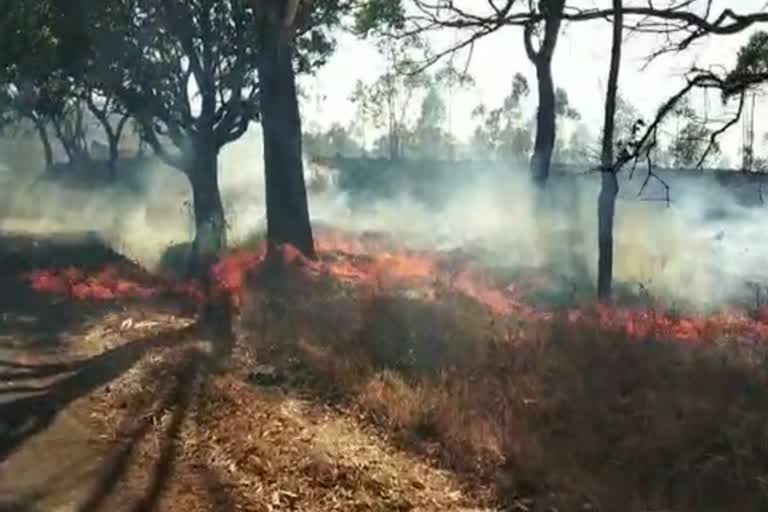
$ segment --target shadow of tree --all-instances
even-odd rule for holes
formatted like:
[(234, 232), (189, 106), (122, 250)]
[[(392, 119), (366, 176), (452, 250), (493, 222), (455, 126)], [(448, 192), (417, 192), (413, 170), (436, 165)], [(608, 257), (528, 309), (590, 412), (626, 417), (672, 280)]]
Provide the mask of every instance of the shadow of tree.
[[(208, 353), (200, 348), (189, 347), (178, 358), (171, 358), (144, 374), (140, 386), (150, 397), (139, 406), (125, 413), (118, 430), (125, 433), (108, 452), (103, 463), (99, 463), (99, 477), (87, 495), (73, 510), (84, 512), (116, 509), (114, 501), (118, 500), (120, 510), (155, 511), (174, 474), (179, 448), (178, 437), (207, 375), (217, 368), (218, 352)], [(60, 411), (75, 400), (118, 378), (138, 363), (149, 350), (177, 345), (195, 332), (193, 326), (139, 339), (84, 361), (70, 364), (30, 366), (0, 361), (0, 367), (11, 367), (27, 376), (55, 376), (58, 372), (71, 374), (46, 387), (36, 396), (20, 398), (0, 405), (0, 413), (5, 429), (0, 438), (0, 461), (4, 459), (24, 444), (26, 440), (48, 427)], [(47, 481), (45, 487), (15, 498), (12, 503), (0, 503), (0, 511), (37, 511), (49, 495), (48, 490), (57, 486)], [(225, 486), (217, 482), (217, 475), (202, 473), (203, 488), (212, 494), (212, 500), (217, 503), (233, 503)], [(126, 492), (124, 485), (131, 468), (140, 467), (147, 477), (143, 490)], [(148, 460), (140, 454), (140, 444), (157, 434), (157, 455)], [(159, 423), (163, 425), (162, 432), (157, 432)], [(63, 468), (64, 473), (76, 468)]]
[(117, 378), (136, 364), (149, 349), (172, 346), (193, 332), (192, 328), (184, 328), (150, 336), (125, 344), (83, 361), (67, 364), (42, 365), (38, 367), (34, 365), (26, 366), (11, 362), (0, 363), (0, 366), (12, 366), (11, 377), (21, 375), (25, 378), (53, 377), (69, 374), (52, 384), (40, 388), (35, 395), (15, 398), (9, 394), (19, 390), (12, 388), (3, 393), (11, 399), (0, 405), (0, 419), (3, 429), (0, 439), (0, 461), (4, 460), (30, 437), (40, 432), (49, 426), (61, 410), (77, 399), (86, 395), (101, 386)]
[(133, 421), (132, 416), (127, 416), (127, 421), (135, 423), (126, 441), (116, 448), (105, 465), (103, 475), (91, 493), (77, 510), (83, 512), (111, 509), (106, 501), (115, 493), (135, 458), (138, 445), (150, 432), (154, 425), (154, 420), (165, 411), (169, 411), (170, 417), (162, 434), (157, 458), (152, 467), (146, 469), (150, 475), (145, 490), (129, 504), (125, 504), (125, 510), (144, 511), (155, 510), (169, 481), (172, 479), (178, 451), (178, 436), (205, 376), (211, 360), (210, 356), (195, 349), (189, 349), (175, 365), (167, 364), (157, 375), (163, 375), (166, 382), (160, 389), (160, 397), (151, 408), (149, 412), (143, 410), (138, 421)]

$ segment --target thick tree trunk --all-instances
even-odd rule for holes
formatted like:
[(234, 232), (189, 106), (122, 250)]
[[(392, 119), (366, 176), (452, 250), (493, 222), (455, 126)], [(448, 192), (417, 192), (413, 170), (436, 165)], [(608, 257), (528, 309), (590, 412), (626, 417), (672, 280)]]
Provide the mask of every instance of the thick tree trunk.
[(50, 140), (47, 131), (46, 127), (44, 123), (38, 119), (34, 119), (33, 121), (39, 137), (41, 142), (43, 146), (46, 169), (48, 170), (52, 167), (53, 163), (53, 152)]
[(302, 157), (302, 140), (301, 123), (293, 64), (293, 44), (292, 35), (288, 30), (268, 21), (263, 37), (262, 54), (259, 66), (259, 76), (260, 80), (267, 211), (267, 236), (269, 241), (276, 244), (291, 244), (308, 257), (315, 257), (313, 236), (309, 215)]
[(537, 117), (537, 125), (534, 148), (530, 163), (531, 176), (536, 187), (541, 190), (545, 187), (549, 175), (556, 134), (555, 97), (553, 79), (551, 69), (551, 57), (541, 56), (541, 60), (536, 65), (539, 102)]
[(613, 252), (614, 248), (613, 237), (616, 198), (619, 190), (614, 161), (613, 146), (616, 102), (619, 70), (620, 66), (623, 22), (622, 0), (613, 0), (614, 11), (612, 49), (609, 76), (606, 95), (604, 128), (602, 144), (601, 166), (602, 176), (601, 190), (598, 201), (598, 243), (599, 247), (597, 292), (599, 301), (607, 301), (611, 299), (613, 272)]
[(189, 172), (189, 176), (192, 188), (194, 217), (196, 230), (193, 244), (195, 268), (199, 271), (206, 266), (215, 262), (221, 252), (226, 246), (226, 231), (224, 213), (219, 188), (217, 172), (217, 154), (216, 150), (197, 147), (195, 159)]
[(219, 292), (211, 274), (211, 269), (226, 246), (226, 222), (218, 182), (217, 150), (210, 145), (210, 139), (205, 143), (199, 143), (195, 149), (195, 159), (188, 172), (193, 194), (193, 208), (196, 231), (192, 247), (191, 266), (194, 273), (201, 282), (205, 296), (204, 303), (199, 314), (199, 324), (206, 332), (221, 338), (231, 338), (231, 307), (228, 297)]

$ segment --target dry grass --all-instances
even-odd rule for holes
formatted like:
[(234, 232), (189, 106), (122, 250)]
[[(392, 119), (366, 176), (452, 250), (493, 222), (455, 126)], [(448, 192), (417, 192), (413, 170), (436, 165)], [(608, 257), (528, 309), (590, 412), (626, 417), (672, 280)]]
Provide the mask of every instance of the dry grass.
[(492, 486), (495, 500), (522, 510), (606, 510), (651, 511), (765, 510), (768, 505), (768, 371), (764, 349), (756, 344), (716, 339), (717, 325), (709, 338), (693, 344), (631, 339), (622, 334), (555, 320), (549, 324), (495, 318), (467, 299), (446, 295), (429, 302), (405, 298), (402, 294), (362, 295), (325, 284), (295, 296), (298, 289), (259, 286), (243, 315), (260, 360), (280, 361), (299, 384), (316, 394), (351, 405), (393, 439), (461, 473), (473, 487)]

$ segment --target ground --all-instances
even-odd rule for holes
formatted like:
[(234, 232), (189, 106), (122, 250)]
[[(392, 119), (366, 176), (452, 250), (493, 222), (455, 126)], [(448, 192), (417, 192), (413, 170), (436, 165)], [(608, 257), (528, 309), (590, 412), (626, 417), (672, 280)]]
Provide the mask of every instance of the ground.
[(5, 237), (0, 245), (2, 288), (0, 335), (0, 511), (162, 510), (167, 511), (226, 510), (262, 511), (399, 510), (480, 510), (477, 500), (470, 499), (454, 475), (433, 466), (427, 459), (397, 448), (348, 408), (322, 402), (296, 388), (270, 381), (270, 366), (260, 366), (249, 351), (237, 350), (225, 368), (216, 361), (209, 343), (199, 338), (185, 309), (163, 300), (76, 302), (35, 294), (20, 276), (26, 271), (49, 264), (86, 266), (88, 254), (97, 261), (111, 256), (107, 253), (94, 255), (95, 248), (81, 239), (60, 240)]
[(415, 511), (508, 510), (538, 512), (768, 510), (768, 312), (763, 308), (696, 314), (656, 307), (574, 304), (549, 310), (529, 302), (516, 291), (548, 286), (539, 274), (507, 276), (466, 265), (462, 256), (396, 251), (379, 238), (359, 243), (360, 253), (343, 240), (320, 240), (319, 260), (307, 260), (291, 247), (275, 248), (270, 257), (253, 250), (235, 251), (214, 268), (214, 275), (238, 309), (235, 345), (203, 339), (192, 321), (199, 295), (194, 286), (150, 274), (116, 254), (92, 236), (2, 236), (0, 248), (0, 510), (96, 510)]

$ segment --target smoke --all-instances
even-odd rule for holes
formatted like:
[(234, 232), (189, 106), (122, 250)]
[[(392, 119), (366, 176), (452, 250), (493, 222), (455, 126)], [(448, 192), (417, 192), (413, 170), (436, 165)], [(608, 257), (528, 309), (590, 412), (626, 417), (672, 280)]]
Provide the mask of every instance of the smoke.
[[(553, 176), (548, 186), (547, 209), (536, 208), (526, 168), (490, 163), (478, 172), (455, 169), (452, 176), (429, 184), (432, 200), (426, 202), (404, 186), (395, 191), (357, 190), (339, 185), (339, 171), (306, 163), (306, 178), (310, 192), (310, 208), (315, 225), (329, 225), (360, 234), (371, 231), (384, 232), (406, 247), (439, 251), (460, 251), (488, 267), (548, 276), (566, 294), (577, 289), (590, 296), (596, 277), (597, 245), (596, 200), (599, 188), (599, 175)], [(757, 203), (758, 185), (744, 182), (724, 186), (708, 174), (684, 176), (667, 173), (672, 202), (667, 207), (661, 185), (651, 182), (641, 200), (637, 195), (643, 176), (622, 180), (616, 222), (615, 277), (618, 287), (638, 291), (665, 303), (709, 308), (750, 298), (749, 282), (768, 283), (768, 239), (762, 225), (766, 209)], [(182, 174), (151, 159), (126, 169), (119, 186), (79, 177), (69, 181), (45, 180), (17, 158), (0, 175), (2, 182), (0, 230), (45, 233), (67, 231), (96, 231), (116, 249), (150, 267), (156, 267), (167, 247), (192, 240), (191, 188)], [(239, 245), (265, 229), (264, 182), (260, 131), (251, 129), (242, 139), (224, 148), (220, 156), (220, 186), (229, 224), (230, 244)]]

